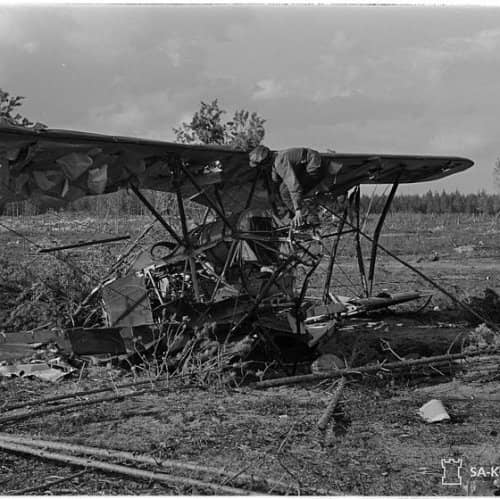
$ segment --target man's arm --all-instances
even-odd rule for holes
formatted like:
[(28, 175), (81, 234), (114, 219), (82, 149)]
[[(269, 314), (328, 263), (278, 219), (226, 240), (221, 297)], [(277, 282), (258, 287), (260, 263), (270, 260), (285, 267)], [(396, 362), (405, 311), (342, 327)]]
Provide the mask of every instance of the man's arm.
[(298, 179), (293, 166), (288, 157), (285, 154), (281, 159), (280, 163), (277, 166), (277, 170), (289, 192), (293, 205), (295, 211), (302, 209), (303, 189)]

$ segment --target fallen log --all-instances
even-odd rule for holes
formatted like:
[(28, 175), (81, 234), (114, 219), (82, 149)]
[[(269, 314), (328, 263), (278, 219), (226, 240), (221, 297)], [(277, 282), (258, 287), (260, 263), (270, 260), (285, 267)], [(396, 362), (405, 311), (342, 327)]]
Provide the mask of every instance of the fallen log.
[[(394, 323), (389, 323), (377, 329), (365, 326), (363, 322), (357, 322), (354, 329), (341, 327), (326, 341), (320, 344), (318, 350), (323, 354), (332, 353), (342, 358), (349, 357), (351, 352), (356, 349), (358, 350), (356, 358), (357, 363), (366, 364), (385, 360), (395, 360), (389, 352), (383, 348), (382, 344), (388, 343), (395, 352), (402, 357), (415, 354), (420, 357), (427, 357), (452, 353), (460, 353), (462, 349), (462, 341), (467, 341), (467, 337), (471, 332), (470, 328), (422, 327), (406, 324), (402, 327), (395, 326)], [(362, 349), (358, 348), (362, 344)]]
[(71, 465), (82, 466), (86, 468), (91, 468), (106, 472), (124, 475), (129, 477), (143, 479), (173, 485), (195, 487), (205, 490), (210, 490), (217, 493), (222, 493), (234, 495), (249, 495), (253, 492), (239, 488), (235, 488), (190, 478), (163, 473), (148, 471), (132, 467), (108, 463), (92, 459), (57, 453), (48, 452), (42, 449), (38, 449), (27, 445), (23, 445), (0, 439), (0, 449), (32, 456)]
[(117, 385), (113, 385), (101, 388), (80, 391), (71, 393), (52, 396), (31, 400), (20, 403), (8, 404), (0, 408), (4, 411), (14, 410), (35, 405), (37, 406), (41, 404), (53, 402), (71, 398), (81, 397), (101, 393), (108, 391), (116, 391), (117, 389), (135, 387), (167, 381), (182, 377), (181, 375), (175, 375), (167, 374), (165, 375), (136, 381)]
[(411, 396), (419, 395), (428, 398), (436, 398), (443, 401), (478, 401), (482, 400), (489, 401), (496, 401), (500, 402), (500, 384), (494, 381), (477, 383), (470, 383), (459, 379), (455, 379), (449, 382), (437, 385), (421, 387), (412, 392)]
[(16, 422), (44, 415), (57, 412), (64, 411), (70, 409), (104, 402), (117, 400), (129, 397), (135, 397), (147, 393), (147, 390), (140, 390), (140, 391), (121, 394), (116, 394), (83, 401), (75, 402), (68, 404), (62, 404), (54, 407), (42, 408), (42, 409), (15, 414), (0, 417), (0, 425), (16, 421)]
[[(6, 433), (0, 433), (0, 442), (5, 441), (49, 449), (65, 451), (97, 457), (101, 457), (128, 461), (141, 464), (146, 464), (155, 466), (209, 474), (225, 477), (228, 481), (252, 487), (266, 487), (274, 492), (278, 492), (284, 494), (288, 494), (293, 489), (290, 484), (256, 475), (245, 473), (240, 473), (236, 474), (232, 471), (228, 471), (224, 469), (200, 465), (193, 463), (167, 459), (160, 460), (149, 456), (136, 454), (132, 452), (71, 444), (64, 442), (58, 442), (35, 439), (25, 436), (14, 435)], [(301, 492), (313, 495), (339, 495), (334, 492), (315, 488), (302, 488)]]
[(366, 374), (375, 373), (382, 370), (386, 370), (425, 365), (430, 365), (437, 362), (460, 359), (484, 355), (497, 353), (498, 350), (483, 350), (474, 352), (451, 354), (424, 358), (372, 365), (367, 365), (356, 368), (337, 369), (322, 373), (301, 375), (274, 379), (257, 382), (254, 386), (258, 388), (265, 388), (310, 381), (319, 381), (347, 375)]
[(346, 377), (341, 377), (341, 378), (335, 392), (322, 416), (319, 420), (317, 424), (318, 428), (322, 431), (326, 429), (339, 401), (341, 395), (346, 384)]
[(464, 381), (475, 381), (500, 379), (500, 355), (491, 355), (489, 356), (482, 356), (471, 359), (466, 359), (461, 363), (463, 373), (461, 377)]
[(108, 238), (79, 242), (71, 244), (53, 247), (46, 248), (42, 248), (38, 249), (37, 253), (49, 253), (63, 250), (83, 247), (121, 241), (123, 240), (130, 239), (131, 235), (124, 235)]

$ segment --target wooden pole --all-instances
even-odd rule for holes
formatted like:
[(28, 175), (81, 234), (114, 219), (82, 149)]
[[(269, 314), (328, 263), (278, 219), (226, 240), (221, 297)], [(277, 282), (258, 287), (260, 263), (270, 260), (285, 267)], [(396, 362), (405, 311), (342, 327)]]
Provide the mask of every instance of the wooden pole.
[(8, 404), (0, 407), (1, 411), (8, 411), (31, 406), (38, 406), (45, 403), (48, 403), (71, 398), (76, 398), (109, 391), (115, 391), (116, 389), (134, 387), (163, 381), (167, 381), (176, 377), (175, 375), (165, 375), (154, 378), (150, 378), (145, 380), (138, 380), (133, 382), (89, 390), (85, 390), (64, 394), (40, 398), (27, 401), (20, 403)]
[(225, 486), (195, 479), (163, 473), (153, 472), (127, 466), (119, 465), (96, 460), (58, 453), (48, 452), (42, 449), (37, 449), (30, 446), (15, 443), (0, 439), (0, 449), (32, 456), (47, 460), (59, 462), (70, 465), (82, 466), (86, 468), (91, 468), (110, 473), (114, 473), (124, 475), (130, 477), (154, 481), (171, 485), (195, 487), (220, 493), (235, 495), (249, 495), (252, 493), (247, 490)]
[(0, 425), (3, 424), (15, 421), (20, 421), (44, 415), (78, 407), (95, 404), (108, 401), (112, 401), (125, 398), (135, 397), (147, 393), (147, 389), (135, 392), (131, 392), (124, 394), (116, 394), (97, 398), (90, 400), (75, 402), (67, 404), (63, 404), (53, 407), (42, 408), (38, 410), (22, 412), (22, 413), (0, 417)]
[(484, 350), (474, 352), (443, 355), (403, 361), (381, 364), (364, 366), (357, 368), (336, 369), (324, 373), (310, 374), (273, 379), (257, 382), (254, 386), (258, 388), (265, 388), (311, 381), (319, 381), (343, 376), (347, 375), (375, 373), (381, 370), (386, 370), (424, 365), (444, 361), (450, 361), (464, 358), (497, 353), (498, 349)]
[[(96, 457), (121, 460), (142, 464), (152, 465), (157, 467), (174, 468), (179, 470), (210, 474), (220, 476), (235, 484), (261, 488), (265, 487), (285, 494), (289, 493), (292, 487), (290, 484), (257, 475), (245, 473), (236, 474), (232, 471), (228, 470), (169, 459), (164, 459), (160, 460), (146, 455), (142, 455), (131, 452), (71, 444), (70, 443), (49, 441), (38, 439), (34, 439), (28, 436), (22, 436), (5, 433), (0, 433), (0, 441), (6, 441), (19, 444), (54, 450), (64, 451)], [(312, 488), (308, 488), (301, 491), (316, 495), (333, 494), (333, 492)]]
[(341, 395), (346, 384), (346, 377), (341, 377), (338, 385), (335, 392), (332, 397), (325, 411), (321, 417), (317, 424), (318, 429), (322, 431), (326, 430), (329, 422), (332, 417), (338, 403)]
[(37, 253), (49, 253), (62, 250), (77, 248), (114, 242), (130, 239), (130, 235), (123, 235), (125, 236), (120, 236), (109, 238), (102, 239), (98, 240), (93, 240), (84, 242), (80, 242), (72, 244), (55, 247), (39, 249)]

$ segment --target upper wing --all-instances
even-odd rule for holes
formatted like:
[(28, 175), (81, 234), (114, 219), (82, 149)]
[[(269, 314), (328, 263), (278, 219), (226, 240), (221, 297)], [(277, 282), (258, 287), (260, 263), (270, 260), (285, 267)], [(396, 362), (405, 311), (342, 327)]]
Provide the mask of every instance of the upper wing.
[(470, 159), (458, 157), (442, 156), (396, 155), (360, 154), (323, 153), (322, 160), (325, 165), (333, 163), (336, 174), (332, 176), (332, 190), (342, 192), (358, 184), (370, 184), (377, 183), (388, 184), (397, 182), (402, 183), (414, 183), (435, 180), (460, 172), (469, 168), (474, 164)]
[[(263, 176), (258, 176), (258, 170), (249, 167), (248, 153), (221, 146), (189, 145), (142, 139), (93, 134), (82, 132), (49, 129), (39, 130), (10, 126), (0, 126), (0, 207), (7, 201), (33, 198), (43, 205), (61, 205), (84, 196), (112, 192), (133, 183), (139, 187), (174, 193), (178, 185), (182, 196), (203, 204), (217, 203), (223, 212), (239, 212), (246, 207), (264, 207), (270, 205)], [(361, 183), (406, 183), (433, 180), (461, 171), (473, 165), (469, 159), (453, 157), (352, 154), (323, 154), (322, 158), (324, 165), (334, 163), (336, 173), (330, 179), (331, 193), (342, 193)], [(180, 163), (184, 169), (177, 177), (175, 173)]]
[[(196, 201), (206, 204), (205, 190), (214, 194), (213, 185), (227, 197), (229, 205), (234, 196), (241, 205), (241, 192), (250, 192), (258, 171), (249, 167), (248, 153), (225, 147), (177, 144), (166, 142), (50, 129), (36, 130), (10, 126), (0, 126), (0, 206), (7, 201), (32, 198), (45, 205), (55, 205), (67, 203), (83, 196), (112, 192), (132, 182), (139, 187), (170, 192), (175, 192), (178, 180), (182, 196), (186, 198), (196, 196)], [(178, 164), (184, 165), (179, 176), (174, 176)], [(259, 183), (257, 196), (263, 197), (263, 186)], [(240, 187), (240, 196), (230, 190), (236, 186)]]

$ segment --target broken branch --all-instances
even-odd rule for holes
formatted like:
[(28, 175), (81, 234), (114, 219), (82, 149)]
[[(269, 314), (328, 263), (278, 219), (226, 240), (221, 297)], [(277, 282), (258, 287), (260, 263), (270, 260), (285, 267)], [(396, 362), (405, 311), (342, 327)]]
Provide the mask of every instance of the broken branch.
[[(241, 472), (235, 473), (232, 471), (185, 462), (169, 459), (161, 460), (148, 456), (125, 451), (78, 445), (62, 442), (48, 441), (4, 433), (0, 433), (0, 441), (6, 441), (54, 450), (67, 451), (97, 457), (102, 457), (112, 459), (124, 460), (140, 464), (146, 464), (168, 468), (173, 468), (185, 471), (191, 471), (200, 473), (204, 473), (226, 477), (226, 481), (253, 487), (265, 487), (274, 489), (282, 493), (289, 493), (291, 486), (287, 483), (251, 474)], [(315, 495), (334, 495), (333, 492), (311, 488), (303, 491)]]
[(91, 459), (58, 453), (48, 452), (42, 449), (38, 449), (25, 445), (18, 444), (0, 439), (0, 449), (17, 453), (21, 453), (40, 458), (77, 466), (83, 466), (87, 468), (91, 468), (106, 472), (115, 473), (135, 478), (143, 479), (175, 485), (195, 487), (211, 490), (220, 493), (235, 495), (249, 495), (252, 493), (247, 490), (220, 485), (200, 480), (144, 470), (127, 466), (108, 463)]
[(116, 394), (83, 401), (66, 404), (62, 404), (58, 406), (45, 408), (33, 411), (29, 411), (17, 414), (0, 417), (0, 425), (3, 424), (15, 421), (21, 421), (27, 419), (74, 408), (103, 402), (116, 400), (128, 397), (133, 397), (144, 394), (148, 390), (142, 390), (135, 392), (131, 392), (124, 394)]
[(36, 399), (20, 403), (7, 405), (1, 408), (5, 411), (23, 408), (29, 406), (38, 405), (55, 401), (91, 395), (108, 391), (115, 391), (116, 389), (134, 387), (140, 386), (153, 383), (171, 380), (179, 376), (167, 374), (168, 375), (159, 376), (155, 378), (149, 378), (145, 380), (138, 380), (133, 382), (127, 383), (95, 389), (70, 393)]
[(102, 239), (98, 240), (94, 240), (82, 242), (66, 245), (56, 247), (44, 248), (38, 250), (38, 253), (49, 253), (57, 251), (88, 246), (108, 243), (112, 242), (116, 242), (128, 239), (130, 239), (130, 235), (123, 235), (125, 236), (120, 236), (109, 238)]
[(255, 385), (258, 389), (310, 381), (318, 381), (348, 375), (374, 373), (384, 369), (386, 370), (431, 364), (444, 361), (448, 361), (497, 353), (498, 349), (494, 349), (465, 353), (461, 353), (437, 356), (382, 364), (372, 365), (366, 365), (355, 369), (351, 368), (333, 370), (323, 373), (301, 375), (274, 379), (257, 382)]
[(338, 403), (343, 390), (346, 384), (346, 377), (341, 377), (341, 378), (335, 392), (322, 416), (319, 420), (317, 424), (318, 428), (322, 431), (326, 429), (331, 418), (332, 417)]

